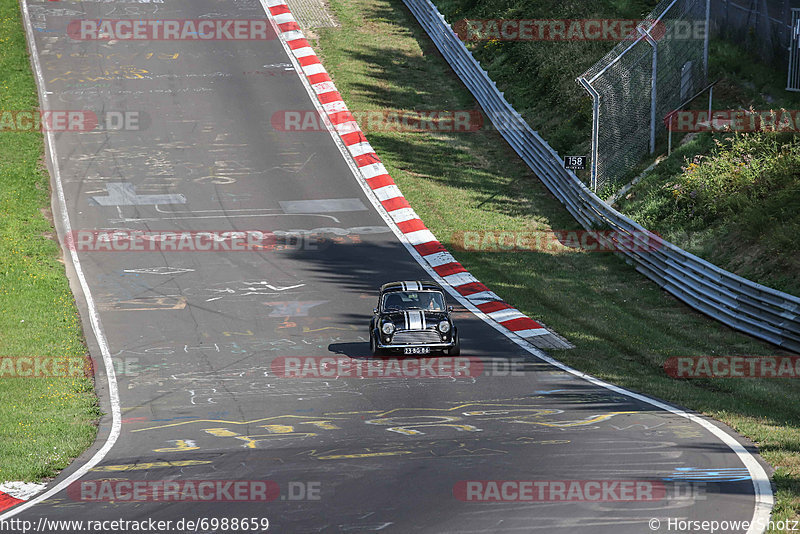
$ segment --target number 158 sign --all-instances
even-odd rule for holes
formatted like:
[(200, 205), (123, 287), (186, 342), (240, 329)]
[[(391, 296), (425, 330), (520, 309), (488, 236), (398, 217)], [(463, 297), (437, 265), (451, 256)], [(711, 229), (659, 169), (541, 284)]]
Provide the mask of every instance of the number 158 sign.
[(587, 164), (588, 156), (564, 156), (564, 165), (566, 169), (573, 170), (584, 170)]

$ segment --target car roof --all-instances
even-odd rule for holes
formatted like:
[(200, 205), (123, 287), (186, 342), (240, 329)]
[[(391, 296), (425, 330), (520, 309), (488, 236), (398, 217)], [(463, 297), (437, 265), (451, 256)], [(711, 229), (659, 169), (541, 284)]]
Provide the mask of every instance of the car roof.
[(430, 290), (443, 291), (443, 288), (438, 284), (429, 280), (418, 281), (399, 281), (386, 283), (381, 286), (380, 293), (396, 291), (415, 291)]

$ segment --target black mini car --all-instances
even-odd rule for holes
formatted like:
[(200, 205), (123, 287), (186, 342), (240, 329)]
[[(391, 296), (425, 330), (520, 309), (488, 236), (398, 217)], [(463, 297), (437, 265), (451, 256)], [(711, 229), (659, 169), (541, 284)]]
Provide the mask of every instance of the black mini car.
[(460, 343), (457, 329), (450, 316), (453, 306), (447, 307), (443, 287), (431, 281), (399, 281), (381, 285), (378, 304), (374, 311), (370, 326), (370, 344), (373, 355), (380, 355), (387, 351), (400, 351), (406, 355), (428, 354), (433, 350), (441, 351), (454, 356), (460, 354)]

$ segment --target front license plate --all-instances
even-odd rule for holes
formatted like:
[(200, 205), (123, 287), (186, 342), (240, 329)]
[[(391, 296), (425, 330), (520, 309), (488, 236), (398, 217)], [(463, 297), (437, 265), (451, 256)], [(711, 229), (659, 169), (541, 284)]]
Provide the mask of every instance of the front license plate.
[(430, 348), (428, 347), (413, 347), (409, 348), (405, 348), (404, 350), (404, 354), (406, 355), (425, 354), (429, 354), (430, 352)]

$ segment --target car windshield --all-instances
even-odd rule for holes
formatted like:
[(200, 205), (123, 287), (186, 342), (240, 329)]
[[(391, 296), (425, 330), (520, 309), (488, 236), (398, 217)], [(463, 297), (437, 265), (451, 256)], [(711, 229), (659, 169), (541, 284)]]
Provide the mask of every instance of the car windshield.
[(412, 292), (398, 291), (386, 294), (383, 299), (383, 306), (384, 310), (413, 310), (442, 311), (445, 309), (444, 304), (444, 298), (441, 292), (435, 291), (418, 291)]

